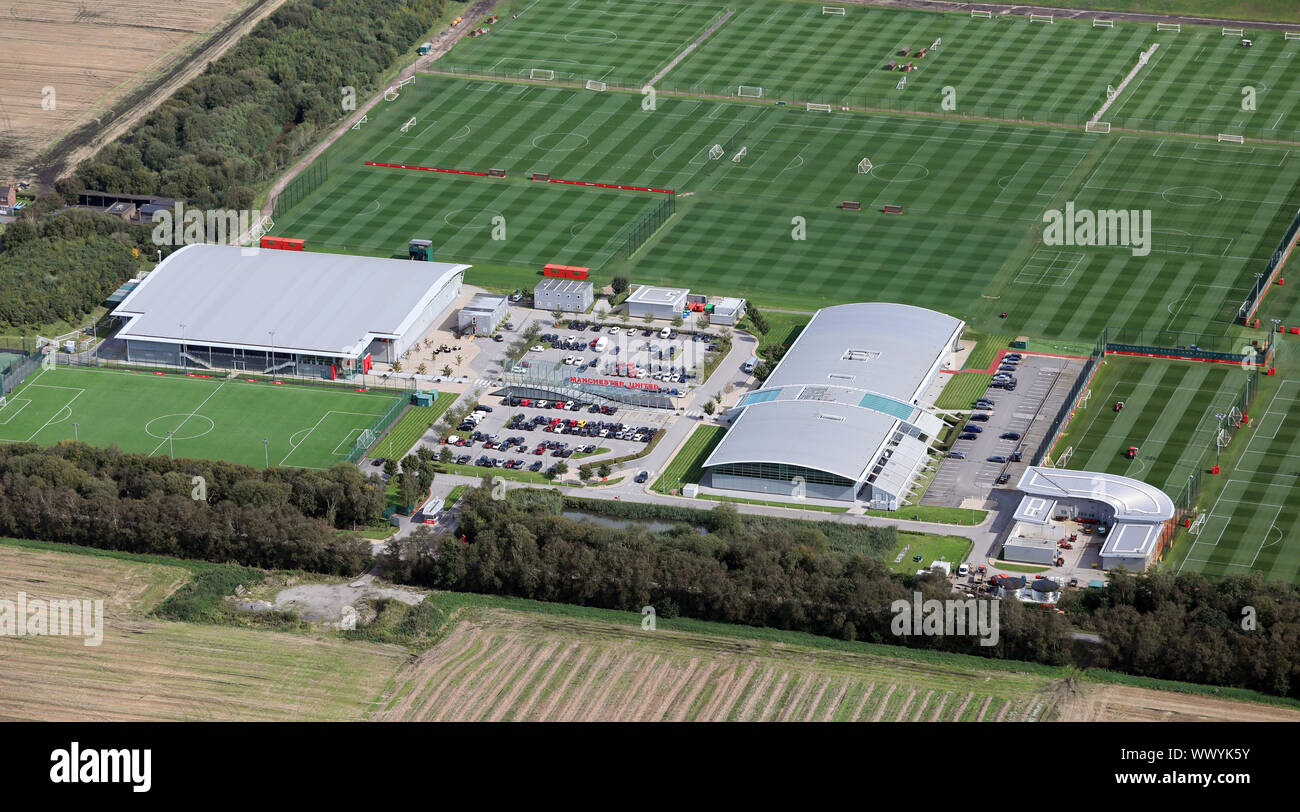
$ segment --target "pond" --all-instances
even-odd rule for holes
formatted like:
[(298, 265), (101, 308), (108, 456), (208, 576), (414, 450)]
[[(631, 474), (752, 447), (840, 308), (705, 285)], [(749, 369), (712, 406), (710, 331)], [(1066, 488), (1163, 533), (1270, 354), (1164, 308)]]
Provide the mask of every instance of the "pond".
[[(679, 524), (689, 524), (684, 522), (671, 522), (652, 520), (626, 519), (616, 519), (573, 510), (566, 510), (561, 514), (567, 518), (613, 528), (625, 528), (636, 525), (647, 529), (654, 533), (668, 532), (674, 530)], [(707, 528), (696, 526), (691, 527), (700, 535), (708, 534)]]

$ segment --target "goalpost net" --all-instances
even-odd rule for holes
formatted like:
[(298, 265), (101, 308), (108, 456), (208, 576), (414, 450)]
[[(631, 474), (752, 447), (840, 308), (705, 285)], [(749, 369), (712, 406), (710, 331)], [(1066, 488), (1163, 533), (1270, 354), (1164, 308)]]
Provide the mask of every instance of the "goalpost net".
[(1244, 136), (1220, 133), (1218, 136), (1218, 142), (1220, 143), (1227, 142), (1239, 144), (1244, 144)]
[(355, 453), (357, 459), (363, 458), (365, 454), (375, 442), (377, 438), (374, 432), (370, 429), (363, 429), (355, 442)]
[(54, 368), (57, 364), (58, 344), (57, 339), (36, 336), (35, 340), (36, 352), (41, 358), (40, 366), (44, 369)]
[(972, 18), (991, 19), (992, 15), (991, 11), (985, 10), (980, 10), (972, 9), (970, 13)]
[(1197, 516), (1188, 529), (1189, 533), (1192, 535), (1199, 535), (1202, 529), (1206, 523), (1209, 517), (1210, 513), (1202, 513)]
[(413, 126), (418, 122), (415, 116), (413, 116), (406, 122), (400, 128), (402, 133), (408, 132), (409, 128)]
[(1089, 133), (1109, 133), (1111, 128), (1110, 122), (1090, 121), (1085, 124), (1085, 131)]
[(1177, 23), (1156, 23), (1156, 30), (1159, 32), (1163, 31), (1172, 32), (1181, 32), (1181, 24)]
[(732, 163), (739, 163), (742, 158), (747, 154), (747, 146), (744, 146), (736, 153), (732, 159)]
[(352, 128), (354, 130), (360, 130), (362, 124), (368, 121), (368, 114), (363, 114), (354, 124)]
[(549, 81), (554, 79), (555, 77), (554, 71), (549, 69), (530, 69), (530, 79)]
[(808, 103), (807, 108), (808, 111), (817, 111), (832, 112), (832, 105), (828, 104)]
[(1110, 19), (1094, 18), (1092, 22), (1092, 27), (1101, 27), (1114, 28), (1114, 21)]
[(822, 6), (822, 15), (831, 15), (844, 16), (846, 12), (845, 8), (841, 7), (827, 6)]
[(1244, 37), (1244, 28), (1229, 28), (1225, 27), (1221, 29), (1221, 35), (1225, 36)]
[(870, 172), (873, 165), (869, 158), (864, 158), (858, 163), (857, 170), (859, 174), (866, 174)]
[(1286, 31), (1284, 33), (1284, 40), (1300, 40), (1300, 32)]
[(586, 83), (586, 89), (599, 92), (603, 92), (607, 90), (607, 84), (604, 82), (592, 80), (588, 80)]
[(751, 86), (739, 85), (737, 96), (745, 98), (762, 98), (762, 88), (758, 86)]
[(725, 151), (721, 144), (714, 144), (710, 149), (708, 154), (711, 160), (719, 160), (725, 153)]
[(1032, 14), (1029, 15), (1029, 20), (1031, 23), (1036, 22), (1045, 22), (1053, 25), (1054, 21), (1053, 15), (1046, 15)]
[(906, 85), (907, 77), (903, 76), (896, 85), (896, 90), (901, 90), (905, 89)]
[(390, 87), (385, 90), (384, 95), (385, 101), (395, 101), (400, 95), (396, 87)]

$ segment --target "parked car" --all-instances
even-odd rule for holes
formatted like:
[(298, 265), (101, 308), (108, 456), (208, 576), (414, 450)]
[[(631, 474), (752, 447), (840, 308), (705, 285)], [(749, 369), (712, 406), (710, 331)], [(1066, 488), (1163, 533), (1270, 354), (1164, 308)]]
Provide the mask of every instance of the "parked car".
[(955, 451), (951, 451), (946, 455), (950, 458), (955, 459), (965, 459), (966, 457), (965, 452)]
[(989, 414), (980, 413), (976, 414), (969, 415), (969, 420), (981, 422), (987, 422), (990, 418)]
[(1017, 440), (1021, 439), (1021, 434), (1017, 432), (1012, 432), (1008, 431), (1010, 432), (1005, 432), (1000, 435), (1000, 439), (1013, 440)]
[(987, 457), (987, 461), (991, 462), (1000, 463), (1004, 463), (1008, 462), (1007, 456), (999, 455), (995, 455)]
[(974, 440), (978, 439), (978, 435), (974, 433), (964, 433), (959, 436), (959, 440)]
[(965, 433), (982, 433), (983, 428), (978, 426), (972, 425), (967, 425), (961, 430)]

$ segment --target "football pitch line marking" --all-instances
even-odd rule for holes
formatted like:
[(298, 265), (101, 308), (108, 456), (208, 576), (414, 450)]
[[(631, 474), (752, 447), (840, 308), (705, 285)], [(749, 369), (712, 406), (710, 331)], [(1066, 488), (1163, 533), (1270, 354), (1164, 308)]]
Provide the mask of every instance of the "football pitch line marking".
[[(1023, 265), (1014, 281), (1020, 284), (1057, 287), (1065, 286), (1074, 273), (1085, 260), (1085, 255), (1080, 252), (1064, 252), (1041, 248), (1035, 250)], [(1066, 270), (1063, 277), (1058, 270), (1058, 261)], [(1053, 281), (1047, 282), (1050, 277)]]
[[(227, 384), (223, 381), (201, 402), (186, 416), (184, 420), (173, 429), (173, 434), (181, 429), (190, 418), (196, 415), (201, 408)], [(163, 439), (150, 454), (150, 456), (156, 456), (161, 448), (168, 443), (168, 439)]]
[[(322, 414), (318, 421), (308, 429), (297, 444), (292, 443), (292, 436), (302, 435), (302, 430), (292, 435), (289, 442), (291, 449), (281, 460), (277, 467), (284, 467), (285, 463), (292, 454), (307, 441), (324, 420), (332, 415), (346, 415), (377, 418), (380, 414), (371, 412), (362, 413), (337, 410), (329, 410)], [(311, 467), (309, 466), (295, 466), (299, 467)], [(356, 429), (352, 431), (360, 431)]]
[[(33, 401), (23, 398), (14, 398), (11, 396), (8, 403), (13, 405), (20, 404), (17, 408), (2, 421), (0, 421), (0, 425), (7, 425), (25, 409)], [(5, 411), (9, 410), (7, 405)]]
[[(1174, 325), (1177, 320), (1186, 301), (1194, 296), (1198, 288), (1233, 290), (1233, 286), (1207, 283), (1194, 283), (1186, 295), (1175, 301), (1179, 304), (1177, 310), (1171, 311), (1171, 318), (1165, 330), (1176, 330)], [(1170, 302), (1167, 306), (1167, 312), (1170, 306), (1175, 302)]]

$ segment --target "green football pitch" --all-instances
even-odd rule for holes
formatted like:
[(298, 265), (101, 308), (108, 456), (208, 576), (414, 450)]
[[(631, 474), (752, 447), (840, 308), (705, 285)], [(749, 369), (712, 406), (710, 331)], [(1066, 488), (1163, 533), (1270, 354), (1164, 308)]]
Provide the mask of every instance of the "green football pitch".
[(500, 7), (498, 23), (486, 27), (487, 35), (462, 40), (438, 65), (517, 78), (534, 76), (534, 71), (551, 71), (556, 80), (587, 80), (639, 84), (650, 79), (672, 59), (674, 55), (709, 29), (725, 13), (725, 4), (666, 0), (515, 0)]
[[(1291, 418), (1300, 402), (1300, 381), (1282, 380), (1258, 397), (1248, 426), (1240, 430), (1223, 453), (1221, 474), (1215, 476), (1204, 470), (1216, 457), (1202, 455), (1214, 446), (1219, 416), (1228, 412), (1244, 384), (1244, 372), (1232, 365), (1151, 361), (1111, 355), (1093, 382), (1088, 406), (1056, 447), (1057, 454), (1074, 447), (1066, 467), (1127, 475), (1160, 487), (1174, 497), (1182, 491), (1189, 476), (1200, 468), (1208, 513), (1195, 534), (1180, 533), (1170, 561), (1174, 567), (1221, 575), (1258, 569), (1269, 579), (1296, 581), (1300, 576), (1300, 429)], [(1130, 460), (1124, 454), (1130, 445), (1140, 448), (1136, 459)], [(1122, 412), (1112, 411), (1116, 400), (1126, 403)]]
[[(1058, 129), (877, 115), (825, 113), (691, 98), (660, 98), (655, 110), (644, 110), (640, 95), (422, 76), (327, 152), (331, 177), (302, 203), (277, 218), (274, 234), (305, 237), (314, 248), (400, 256), (413, 235), (433, 239), (437, 259), (534, 267), (555, 261), (722, 294), (740, 291), (760, 305), (806, 309), (855, 300), (899, 301), (949, 311), (990, 332), (1091, 340), (1107, 325), (1222, 333), (1300, 204), (1300, 162), (1287, 147), (1210, 143), (1170, 137), (1102, 136)], [(1071, 202), (1079, 209), (1151, 211), (1151, 254), (1136, 257), (1131, 248), (1044, 245), (1043, 213)], [(659, 203), (663, 195), (532, 182), (524, 178), (538, 171), (562, 178), (677, 190), (677, 215), (630, 260), (624, 256), (629, 225)], [(505, 169), (509, 177), (500, 179), (366, 166), (365, 161), (472, 170)], [(880, 214), (885, 203), (903, 206), (902, 216)], [(841, 210), (843, 199), (862, 202), (863, 211)], [(709, 159), (714, 144), (725, 147), (722, 159)]]
[(343, 460), (356, 446), (358, 439), (395, 405), (396, 395), (235, 380), (193, 378), (184, 375), (61, 367), (39, 371), (11, 394), (0, 412), (0, 442), (32, 442), (47, 446), (75, 438), (100, 446), (116, 445), (126, 452), (224, 460), (250, 465), (325, 468)]
[[(741, 10), (713, 37), (669, 73), (661, 89), (688, 90), (730, 96), (761, 90), (761, 98), (915, 111), (1081, 124), (1103, 108), (1109, 87), (1118, 88), (1139, 62), (1139, 54), (1157, 43), (1158, 47), (1101, 118), (1117, 127), (1211, 134), (1222, 132), (1269, 139), (1300, 138), (1300, 71), (1295, 70), (1300, 41), (1284, 39), (1283, 31), (1246, 30), (1254, 47), (1241, 47), (1240, 37), (1223, 35), (1222, 27), (1182, 26), (1180, 31), (1157, 31), (1152, 23), (1117, 23), (1112, 27), (1094, 27), (1091, 14), (1082, 21), (1031, 22), (1023, 13), (975, 20), (965, 12), (952, 14), (846, 7), (844, 15), (823, 15), (822, 6), (799, 3), (755, 3)], [(907, 75), (886, 69), (891, 61), (915, 66)], [(914, 54), (935, 44), (941, 44), (919, 59)]]

